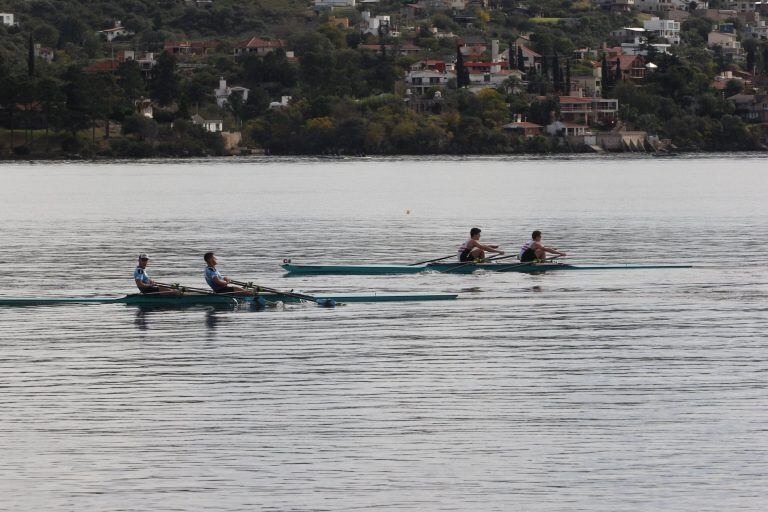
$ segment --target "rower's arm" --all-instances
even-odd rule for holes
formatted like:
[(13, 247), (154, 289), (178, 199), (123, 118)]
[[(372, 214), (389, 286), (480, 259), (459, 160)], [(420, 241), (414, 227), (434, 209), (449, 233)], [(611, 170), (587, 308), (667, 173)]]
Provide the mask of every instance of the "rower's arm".
[(503, 252), (498, 249), (498, 245), (485, 245), (478, 243), (475, 245), (482, 250), (488, 252), (494, 252), (498, 253)]
[(555, 248), (551, 248), (545, 247), (542, 246), (542, 249), (546, 252), (551, 254), (555, 254), (561, 256), (566, 256), (566, 253), (560, 251)]
[(145, 283), (139, 279), (135, 279), (135, 282), (140, 291), (150, 287), (154, 286), (154, 281), (150, 280), (149, 283)]
[(217, 286), (221, 286), (223, 287), (228, 285), (229, 283), (229, 279), (225, 277), (221, 278), (217, 277), (214, 277), (213, 281)]

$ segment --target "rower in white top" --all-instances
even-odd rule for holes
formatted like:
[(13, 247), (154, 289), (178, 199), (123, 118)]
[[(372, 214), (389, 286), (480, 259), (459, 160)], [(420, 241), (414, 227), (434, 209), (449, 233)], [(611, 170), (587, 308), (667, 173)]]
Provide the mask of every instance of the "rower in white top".
[(484, 259), (486, 252), (491, 252), (503, 255), (505, 251), (499, 250), (499, 245), (485, 245), (480, 243), (481, 229), (473, 226), (470, 231), (470, 238), (460, 246), (458, 253), (458, 258), (460, 262), (469, 262)]
[(541, 231), (535, 230), (532, 234), (532, 239), (523, 245), (520, 251), (519, 258), (522, 263), (531, 262), (535, 262), (546, 261), (546, 253), (562, 256), (566, 256), (566, 253), (560, 251), (555, 248), (550, 248), (546, 247), (541, 243), (542, 235)]

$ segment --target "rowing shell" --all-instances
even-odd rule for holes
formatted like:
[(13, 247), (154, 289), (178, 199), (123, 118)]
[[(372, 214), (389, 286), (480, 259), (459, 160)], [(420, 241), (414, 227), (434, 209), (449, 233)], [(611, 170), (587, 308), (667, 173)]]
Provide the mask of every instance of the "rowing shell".
[(682, 264), (571, 264), (554, 262), (553, 263), (433, 263), (422, 265), (375, 264), (361, 265), (299, 265), (290, 263), (281, 265), (290, 275), (312, 275), (322, 274), (355, 275), (413, 274), (428, 271), (468, 274), (480, 270), (498, 272), (536, 273), (552, 271), (573, 270), (617, 270), (640, 269), (675, 269), (692, 268), (692, 265)]
[[(265, 293), (257, 296), (237, 297), (222, 295), (196, 294), (187, 294), (176, 296), (168, 296), (144, 294), (133, 294), (122, 297), (54, 297), (0, 298), (0, 306), (31, 306), (77, 304), (124, 304), (138, 306), (184, 307), (201, 306), (237, 307), (243, 305), (254, 305), (261, 302), (259, 298), (268, 303), (282, 302), (287, 303), (295, 303), (306, 302), (300, 298), (290, 295)], [(434, 301), (453, 300), (457, 298), (458, 294), (337, 294), (333, 295), (312, 295), (320, 302), (332, 301), (336, 303), (362, 303)]]

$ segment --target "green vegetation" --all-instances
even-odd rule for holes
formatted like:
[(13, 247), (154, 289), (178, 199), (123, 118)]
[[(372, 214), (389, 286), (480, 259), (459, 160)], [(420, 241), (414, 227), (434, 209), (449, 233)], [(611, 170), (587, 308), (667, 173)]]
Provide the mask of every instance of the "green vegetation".
[[(211, 3), (179, 0), (0, 0), (0, 12), (14, 12), (19, 26), (0, 26), (0, 158), (101, 156), (120, 157), (223, 155), (227, 150), (221, 136), (191, 122), (193, 114), (223, 121), (225, 131), (242, 132), (242, 145), (276, 154), (397, 154), (579, 151), (559, 139), (514, 137), (502, 128), (518, 113), (539, 124), (548, 124), (551, 113), (559, 111), (558, 95), (568, 95), (571, 76), (592, 74), (593, 63), (572, 57), (577, 49), (617, 45), (609, 34), (620, 27), (641, 25), (643, 13), (609, 13), (584, 0), (491, 1), (492, 9), (469, 12), (474, 22), (467, 24), (445, 12), (430, 12), (422, 19), (404, 20), (401, 1), (385, 0), (370, 7), (373, 15), (387, 13), (402, 32), (397, 39), (385, 33), (362, 35), (356, 26), (362, 15), (356, 8), (316, 13), (308, 0), (215, 0)], [(768, 75), (768, 42), (745, 41), (743, 59), (706, 49), (707, 36), (715, 22), (693, 15), (682, 24), (682, 44), (663, 55), (651, 48), (645, 62), (657, 66), (641, 79), (617, 79), (614, 67), (603, 66), (603, 96), (619, 99), (621, 123), (630, 128), (645, 130), (687, 150), (746, 150), (760, 147), (760, 125), (748, 120), (727, 97), (753, 91), (736, 79), (715, 90), (712, 79), (721, 71), (756, 71), (758, 78)], [(456, 40), (443, 34), (500, 40), (503, 51), (522, 33), (528, 34), (530, 49), (541, 55), (538, 71), (527, 69), (523, 79), (513, 76), (495, 87), (469, 93), (468, 57), (459, 57), (456, 78), (430, 89), (410, 107), (403, 77), (419, 59), (456, 59)], [(259, 55), (234, 56), (236, 43), (253, 37), (285, 41), (285, 47)], [(163, 51), (166, 41), (205, 40), (214, 42), (204, 55), (172, 55)], [(222, 108), (212, 95), (220, 80), (249, 89), (248, 99), (236, 92)], [(113, 27), (117, 20), (132, 33), (109, 42), (97, 31)], [(34, 44), (53, 49), (56, 58), (50, 63), (33, 54)], [(423, 49), (419, 55), (402, 55), (399, 49), (408, 42)], [(152, 119), (142, 116), (139, 108), (150, 99), (155, 111)], [(330, 16), (349, 19), (352, 29), (327, 22)], [(137, 52), (137, 60), (117, 58), (125, 51)], [(138, 61), (148, 51), (151, 69)], [(292, 98), (287, 105), (269, 106), (284, 97)], [(599, 63), (602, 52), (591, 57)]]

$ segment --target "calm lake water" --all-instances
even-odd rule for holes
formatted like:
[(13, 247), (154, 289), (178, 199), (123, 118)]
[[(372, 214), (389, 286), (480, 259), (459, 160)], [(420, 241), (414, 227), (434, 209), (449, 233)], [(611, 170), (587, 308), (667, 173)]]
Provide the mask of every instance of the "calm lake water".
[[(765, 510), (768, 485), (768, 170), (766, 156), (723, 155), (686, 158), (235, 160), (168, 162), (2, 164), (0, 168), (0, 296), (118, 295), (133, 292), (132, 273), (137, 253), (150, 252), (153, 278), (202, 286), (202, 252), (216, 250), (224, 275), (307, 291), (460, 292), (460, 300), (451, 303), (353, 304), (329, 310), (302, 304), (264, 312), (208, 310), (146, 311), (119, 305), (0, 308), (0, 509), (18, 511), (63, 510), (126, 511), (318, 511), (322, 510), (473, 511), (688, 511)], [(484, 239), (516, 252), (534, 228), (544, 230), (545, 242), (567, 251), (572, 262), (693, 262), (695, 269), (549, 273), (545, 275), (495, 274), (284, 278), (279, 265), (284, 257), (297, 262), (409, 262), (452, 254), (474, 224), (483, 228)]]

